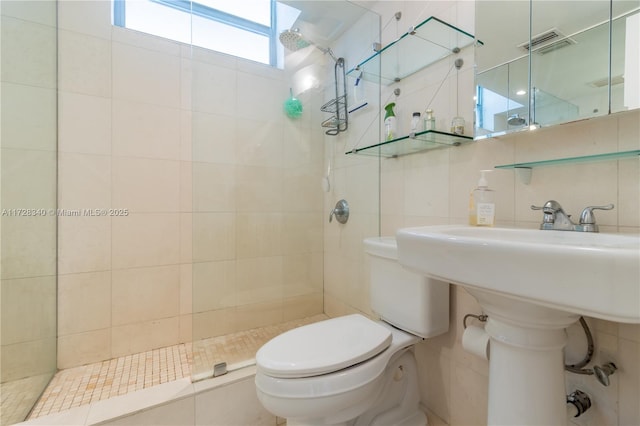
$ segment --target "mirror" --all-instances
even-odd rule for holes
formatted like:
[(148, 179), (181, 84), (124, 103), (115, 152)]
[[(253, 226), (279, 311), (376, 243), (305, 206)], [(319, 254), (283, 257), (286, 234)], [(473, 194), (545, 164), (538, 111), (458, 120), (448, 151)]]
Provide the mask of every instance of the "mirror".
[(476, 8), (476, 36), (485, 44), (478, 47), (476, 55), (476, 138), (490, 137), (525, 129), (531, 126), (549, 126), (640, 107), (638, 100), (638, 47), (639, 42), (638, 25), (639, 8), (637, 1), (610, 0), (560, 1), (532, 0), (528, 2), (508, 2), (489, 0), (478, 0)]

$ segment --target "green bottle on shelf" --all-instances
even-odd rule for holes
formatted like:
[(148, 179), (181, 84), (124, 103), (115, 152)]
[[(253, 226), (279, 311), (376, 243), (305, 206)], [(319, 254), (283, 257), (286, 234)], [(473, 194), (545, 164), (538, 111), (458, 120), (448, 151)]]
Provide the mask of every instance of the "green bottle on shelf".
[(396, 136), (397, 132), (397, 120), (393, 109), (396, 104), (394, 103), (388, 103), (384, 108), (386, 112), (384, 120), (385, 128), (385, 141), (393, 140)]

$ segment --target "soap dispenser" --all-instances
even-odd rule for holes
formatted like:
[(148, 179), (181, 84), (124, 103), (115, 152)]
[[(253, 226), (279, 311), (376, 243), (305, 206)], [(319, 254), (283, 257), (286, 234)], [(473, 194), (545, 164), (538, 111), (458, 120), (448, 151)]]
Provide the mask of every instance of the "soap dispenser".
[(495, 203), (494, 199), (495, 195), (495, 191), (489, 189), (486, 174), (492, 170), (482, 170), (480, 178), (477, 186), (470, 195), (469, 204), (469, 224), (473, 226), (493, 226), (495, 217)]

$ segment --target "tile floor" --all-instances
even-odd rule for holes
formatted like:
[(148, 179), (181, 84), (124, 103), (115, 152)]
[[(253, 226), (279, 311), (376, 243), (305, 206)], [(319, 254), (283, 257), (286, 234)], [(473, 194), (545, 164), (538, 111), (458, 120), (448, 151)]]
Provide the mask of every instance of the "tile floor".
[(63, 411), (76, 407), (190, 376), (192, 361), (194, 371), (201, 373), (212, 368), (216, 363), (225, 362), (230, 365), (253, 360), (255, 353), (260, 346), (275, 336), (295, 327), (327, 319), (324, 314), (266, 327), (240, 332), (196, 342), (192, 344), (182, 344), (59, 371), (54, 377), (30, 414), (29, 419)]
[(0, 425), (8, 425), (20, 422), (28, 415), (32, 408), (34, 403), (38, 398), (42, 390), (52, 378), (52, 374), (45, 374), (7, 382), (0, 384)]

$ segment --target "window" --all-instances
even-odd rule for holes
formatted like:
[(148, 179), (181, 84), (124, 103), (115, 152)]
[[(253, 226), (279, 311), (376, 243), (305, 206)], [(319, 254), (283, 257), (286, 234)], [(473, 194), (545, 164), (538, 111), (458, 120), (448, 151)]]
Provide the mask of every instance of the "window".
[(272, 0), (200, 0), (196, 1), (182, 0), (113, 0), (113, 20), (115, 25), (182, 42), (274, 66), (282, 66), (283, 49), (278, 42), (277, 36), (281, 29), (290, 28), (300, 12), (295, 9)]

